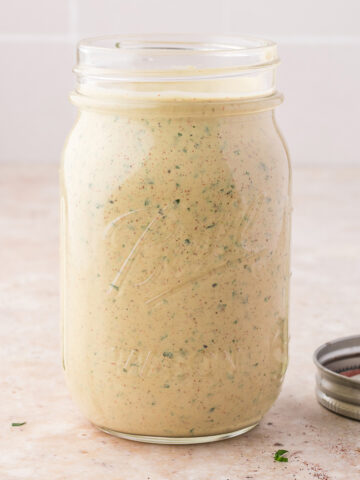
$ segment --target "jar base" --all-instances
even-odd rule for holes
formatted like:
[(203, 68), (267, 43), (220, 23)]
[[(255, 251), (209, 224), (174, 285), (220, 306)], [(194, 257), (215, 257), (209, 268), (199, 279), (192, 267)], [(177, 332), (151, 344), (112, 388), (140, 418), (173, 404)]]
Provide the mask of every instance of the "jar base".
[(141, 435), (124, 433), (95, 425), (99, 430), (116, 437), (139, 442), (159, 444), (180, 445), (185, 445), (207, 443), (219, 441), (235, 437), (246, 433), (256, 427), (258, 423), (233, 431), (221, 434), (193, 437), (175, 437), (153, 436)]

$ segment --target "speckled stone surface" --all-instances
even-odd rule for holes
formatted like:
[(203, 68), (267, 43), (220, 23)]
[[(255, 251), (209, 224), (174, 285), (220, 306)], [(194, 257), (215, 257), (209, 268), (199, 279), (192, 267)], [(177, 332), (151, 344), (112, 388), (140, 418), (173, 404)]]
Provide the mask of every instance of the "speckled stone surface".
[[(84, 419), (73, 404), (66, 389), (60, 363), (58, 315), (58, 244), (57, 169), (53, 165), (17, 166), (1, 165), (0, 170), (0, 404), (0, 480), (24, 479), (129, 480), (184, 480), (287, 479), (354, 480), (360, 478), (360, 423), (334, 415), (318, 405), (314, 395), (314, 368), (311, 354), (318, 345), (330, 339), (360, 332), (360, 168), (296, 169), (294, 173), (294, 203), (290, 340), (290, 364), (280, 398), (258, 427), (244, 436), (212, 444), (197, 446), (160, 446), (135, 443), (114, 438), (98, 431)], [(289, 463), (273, 462), (273, 454), (279, 447), (290, 451)], [(23, 427), (11, 427), (11, 422), (27, 422)]]

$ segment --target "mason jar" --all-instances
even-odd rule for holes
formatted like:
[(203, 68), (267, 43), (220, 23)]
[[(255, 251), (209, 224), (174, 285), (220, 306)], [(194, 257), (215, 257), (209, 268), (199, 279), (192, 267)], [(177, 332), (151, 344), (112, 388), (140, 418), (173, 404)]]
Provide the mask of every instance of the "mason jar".
[(63, 366), (71, 395), (85, 416), (99, 429), (117, 436), (140, 441), (163, 443), (201, 443), (236, 436), (255, 427), (277, 398), (287, 365), (290, 214), (290, 168), (287, 150), (273, 115), (283, 97), (276, 91), (275, 73), (278, 62), (277, 47), (273, 42), (245, 37), (107, 36), (79, 42), (75, 89), (70, 98), (80, 113), (65, 145), (61, 170), (61, 217)]

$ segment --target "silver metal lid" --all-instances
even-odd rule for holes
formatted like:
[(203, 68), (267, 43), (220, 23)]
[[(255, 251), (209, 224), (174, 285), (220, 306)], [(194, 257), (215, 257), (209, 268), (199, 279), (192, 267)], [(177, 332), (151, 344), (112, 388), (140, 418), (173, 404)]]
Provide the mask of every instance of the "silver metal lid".
[(317, 368), (316, 383), (316, 395), (320, 404), (334, 412), (360, 421), (360, 335), (356, 335), (335, 340), (327, 343), (319, 347), (314, 353), (314, 362)]

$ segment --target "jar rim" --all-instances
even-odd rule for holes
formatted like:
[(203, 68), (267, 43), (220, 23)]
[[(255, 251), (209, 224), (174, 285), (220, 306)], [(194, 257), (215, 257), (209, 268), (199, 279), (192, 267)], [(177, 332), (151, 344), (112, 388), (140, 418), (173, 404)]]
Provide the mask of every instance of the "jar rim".
[(145, 34), (143, 35), (108, 35), (81, 40), (78, 44), (77, 53), (77, 64), (74, 69), (77, 79), (77, 91), (88, 94), (93, 88), (106, 94), (120, 88), (124, 91), (142, 91), (175, 92), (190, 94), (195, 93), (196, 97), (228, 94), (235, 97), (264, 96), (273, 94), (275, 90), (275, 70), (279, 62), (276, 43), (270, 40), (248, 36), (239, 36), (188, 34)]
[(185, 54), (201, 52), (203, 54), (213, 54), (233, 52), (233, 53), (246, 50), (262, 49), (269, 47), (276, 47), (276, 43), (271, 40), (253, 36), (236, 35), (227, 35), (173, 34), (148, 34), (106, 35), (84, 38), (78, 42), (78, 47), (83, 48), (90, 47), (94, 49), (133, 49), (138, 52), (144, 50), (154, 50), (153, 54), (162, 55), (172, 53), (175, 49), (177, 54)]
[(83, 39), (78, 44), (78, 63), (74, 70), (78, 74), (85, 73), (94, 74), (97, 69), (98, 74), (116, 76), (118, 80), (123, 77), (127, 79), (131, 76), (133, 81), (147, 81), (154, 75), (159, 82), (159, 77), (170, 78), (202, 77), (227, 76), (242, 70), (270, 67), (278, 63), (277, 46), (274, 41), (248, 36), (161, 34), (145, 34), (143, 35), (107, 35)]

